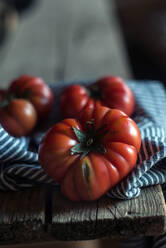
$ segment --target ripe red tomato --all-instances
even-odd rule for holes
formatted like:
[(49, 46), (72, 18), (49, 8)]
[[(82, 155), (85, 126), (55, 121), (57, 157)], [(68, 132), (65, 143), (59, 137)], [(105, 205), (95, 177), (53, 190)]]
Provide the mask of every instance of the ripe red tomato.
[(2, 90), (0, 93), (0, 99), (4, 101), (0, 101), (0, 123), (9, 134), (16, 137), (20, 137), (28, 134), (35, 127), (37, 119), (36, 111), (31, 103), (23, 99), (16, 99), (10, 100), (6, 98), (5, 98), (5, 94)]
[(90, 120), (85, 123), (82, 123), (76, 119), (66, 119), (54, 125), (46, 134), (40, 144), (39, 149), (39, 160), (41, 165), (49, 176), (61, 184), (61, 189), (64, 195), (74, 201), (82, 201), (80, 200), (91, 201), (97, 199), (100, 197), (125, 177), (132, 169), (135, 165), (137, 160), (137, 154), (139, 151), (141, 143), (141, 138), (139, 130), (135, 122), (124, 113), (122, 111), (97, 105)]
[(131, 89), (127, 85), (122, 78), (114, 76), (105, 77), (100, 79), (86, 88), (83, 86), (76, 84), (77, 85), (72, 85), (66, 88), (62, 94), (61, 99), (61, 111), (63, 116), (68, 118), (80, 118), (83, 112), (85, 115), (90, 113), (88, 112), (93, 112), (95, 107), (95, 101), (102, 105), (111, 108), (119, 109), (125, 113), (129, 116), (133, 113), (134, 109), (135, 100), (134, 95)]
[(53, 104), (53, 94), (51, 90), (45, 83), (41, 78), (27, 75), (24, 75), (20, 77), (11, 82), (9, 89), (10, 94), (14, 94), (16, 98), (22, 98), (27, 100), (31, 102), (35, 108), (37, 112), (38, 119), (44, 119), (50, 112), (52, 108)]

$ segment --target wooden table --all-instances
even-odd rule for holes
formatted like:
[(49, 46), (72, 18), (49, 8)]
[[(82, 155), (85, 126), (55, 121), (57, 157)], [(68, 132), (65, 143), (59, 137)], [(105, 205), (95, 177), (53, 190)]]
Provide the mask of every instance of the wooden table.
[[(67, 80), (91, 79), (92, 78), (110, 74), (118, 75), (126, 79), (132, 77), (129, 62), (126, 54), (125, 47), (116, 14), (116, 10), (113, 1), (105, 0), (60, 0), (41, 0), (36, 4), (35, 8), (28, 12), (21, 18), (18, 28), (15, 33), (10, 36), (0, 51), (1, 62), (0, 71), (0, 85), (6, 87), (11, 79), (25, 73), (42, 77), (48, 82), (57, 82)], [(3, 247), (23, 247), (54, 247), (56, 240), (72, 241), (72, 243), (67, 243), (73, 247), (81, 247), (81, 243), (73, 243), (73, 241), (80, 240), (96, 240), (92, 243), (86, 243), (85, 247), (99, 247), (99, 243), (95, 241), (105, 237), (118, 238), (133, 236), (140, 236), (160, 234), (166, 231), (166, 211), (164, 199), (162, 193), (161, 188), (158, 184), (157, 186), (143, 189), (141, 196), (135, 199), (125, 201), (115, 200), (109, 198), (105, 196), (97, 201), (89, 203), (73, 203), (62, 196), (60, 192), (48, 187), (32, 188), (17, 192), (0, 192), (1, 207), (0, 208), (0, 245), (9, 245)], [(63, 242), (56, 247), (66, 247)]]

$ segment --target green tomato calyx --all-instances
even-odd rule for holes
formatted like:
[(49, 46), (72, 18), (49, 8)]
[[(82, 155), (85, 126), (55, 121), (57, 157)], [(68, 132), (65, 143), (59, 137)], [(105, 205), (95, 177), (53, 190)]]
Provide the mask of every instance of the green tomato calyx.
[(86, 122), (86, 127), (85, 132), (82, 131), (74, 127), (72, 127), (73, 130), (76, 136), (79, 143), (78, 143), (70, 149), (70, 154), (73, 155), (77, 154), (81, 154), (81, 159), (88, 155), (91, 151), (92, 152), (106, 153), (106, 150), (102, 143), (102, 138), (108, 131), (108, 130), (105, 125), (96, 130), (95, 129), (93, 120)]

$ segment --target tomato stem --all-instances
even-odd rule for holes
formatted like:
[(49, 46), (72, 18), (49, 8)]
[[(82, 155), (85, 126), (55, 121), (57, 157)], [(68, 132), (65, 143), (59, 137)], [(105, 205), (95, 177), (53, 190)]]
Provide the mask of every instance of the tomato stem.
[(97, 100), (101, 99), (101, 91), (97, 85), (93, 85), (88, 88), (87, 89), (88, 95), (94, 99)]
[(5, 96), (4, 98), (0, 103), (0, 107), (4, 108), (5, 107), (9, 105), (12, 100), (17, 99), (28, 99), (31, 93), (30, 89), (29, 91), (27, 91), (21, 95), (18, 94), (14, 94), (9, 91), (7, 91)]
[(94, 152), (105, 153), (106, 151), (105, 147), (102, 144), (101, 139), (108, 131), (108, 130), (105, 125), (96, 130), (95, 129), (94, 124), (94, 120), (90, 120), (92, 121), (86, 122), (86, 129), (85, 133), (82, 131), (74, 127), (72, 127), (73, 130), (79, 142), (80, 143), (78, 143), (70, 149), (70, 154), (72, 155), (77, 154), (81, 154), (81, 158), (85, 157), (87, 155), (91, 152)]
[(7, 93), (5, 97), (5, 99), (0, 102), (0, 107), (4, 108), (5, 107), (9, 105), (11, 101), (15, 99), (16, 98), (15, 95)]

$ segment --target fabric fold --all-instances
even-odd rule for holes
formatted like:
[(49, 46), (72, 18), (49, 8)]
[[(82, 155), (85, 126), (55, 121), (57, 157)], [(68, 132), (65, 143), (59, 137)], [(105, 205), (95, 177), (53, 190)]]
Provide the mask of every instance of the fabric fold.
[[(163, 188), (165, 188), (166, 180), (166, 138), (165, 134), (166, 130), (166, 94), (164, 86), (160, 82), (154, 81), (136, 81), (127, 81), (127, 83), (131, 88), (135, 94), (136, 102), (135, 110), (132, 117), (135, 121), (140, 129), (142, 142), (141, 148), (138, 157), (137, 164), (128, 176), (112, 189), (111, 189), (106, 193), (110, 197), (122, 199), (129, 199), (140, 196), (142, 186), (143, 188), (151, 185), (162, 184)], [(35, 132), (29, 137), (15, 138), (11, 136), (0, 125), (0, 190), (19, 190), (23, 188), (43, 184), (51, 184), (58, 187), (60, 186), (48, 176), (41, 167), (38, 161), (37, 149), (41, 139), (47, 130)], [(59, 100), (60, 95), (64, 88), (65, 87), (72, 83), (79, 83), (87, 86), (91, 81), (86, 82), (70, 82), (58, 84), (50, 84), (55, 96), (54, 109), (48, 121), (50, 126), (59, 121), (60, 121)]]

